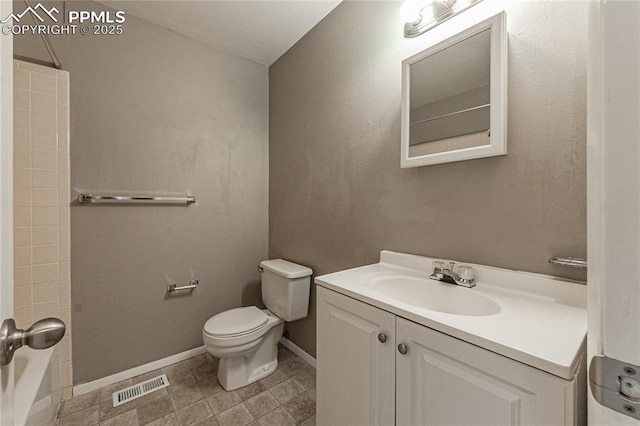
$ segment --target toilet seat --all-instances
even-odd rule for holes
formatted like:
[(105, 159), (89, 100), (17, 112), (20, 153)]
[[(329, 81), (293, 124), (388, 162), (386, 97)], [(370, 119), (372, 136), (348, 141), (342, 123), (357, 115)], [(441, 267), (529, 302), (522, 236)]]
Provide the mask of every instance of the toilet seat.
[(204, 326), (204, 332), (208, 335), (215, 338), (231, 338), (238, 337), (253, 333), (265, 327), (269, 320), (269, 315), (254, 306), (231, 309), (218, 314), (209, 319)]
[(203, 329), (202, 334), (205, 345), (221, 348), (243, 347), (251, 342), (252, 345), (258, 345), (264, 335), (268, 333), (270, 329), (284, 322), (283, 320), (274, 315), (266, 309), (263, 311), (254, 306), (250, 307), (238, 308), (220, 313), (208, 320)]

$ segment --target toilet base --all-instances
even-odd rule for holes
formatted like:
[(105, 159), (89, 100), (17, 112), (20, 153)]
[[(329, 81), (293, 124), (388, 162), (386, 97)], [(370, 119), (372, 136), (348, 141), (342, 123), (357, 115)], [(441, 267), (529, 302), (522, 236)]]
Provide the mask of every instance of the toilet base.
[(225, 390), (230, 391), (246, 386), (268, 376), (276, 371), (278, 364), (277, 356), (278, 350), (277, 346), (284, 329), (284, 321), (268, 331), (258, 346), (255, 351), (239, 356), (221, 358), (218, 369), (218, 381)]

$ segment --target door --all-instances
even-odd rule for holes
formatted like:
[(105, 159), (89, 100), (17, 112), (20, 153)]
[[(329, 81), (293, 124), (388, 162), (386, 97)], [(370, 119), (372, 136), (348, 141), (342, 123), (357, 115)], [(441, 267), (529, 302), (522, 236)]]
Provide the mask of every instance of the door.
[(398, 317), (396, 323), (398, 350), (396, 357), (396, 425), (407, 425), (542, 425), (583, 424), (575, 415), (576, 390), (574, 381), (565, 380), (431, 329)]
[[(0, 34), (0, 41), (0, 321), (13, 316), (13, 193), (13, 95), (13, 58), (12, 35)], [(13, 365), (11, 364), (0, 369), (0, 425), (13, 425)], [(12, 13), (12, 1), (0, 1), (0, 20)]]
[[(640, 125), (640, 2), (599, 0), (590, 4), (589, 41), (589, 58), (587, 84), (587, 114), (588, 138), (587, 142), (588, 246), (588, 359), (592, 365), (595, 356), (602, 356), (638, 366), (640, 361)], [(639, 420), (600, 405), (593, 397), (592, 391), (599, 387), (589, 383), (589, 424), (640, 424)], [(628, 409), (640, 415), (640, 404)], [(618, 383), (618, 372), (611, 382)], [(619, 398), (614, 390), (613, 399)]]
[(395, 315), (322, 287), (317, 288), (317, 425), (393, 425), (395, 408), (395, 351)]

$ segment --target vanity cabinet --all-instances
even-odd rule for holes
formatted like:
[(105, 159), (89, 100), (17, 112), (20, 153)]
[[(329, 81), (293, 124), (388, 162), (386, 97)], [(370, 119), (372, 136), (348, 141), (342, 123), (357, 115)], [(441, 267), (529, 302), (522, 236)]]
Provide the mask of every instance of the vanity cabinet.
[(317, 424), (322, 425), (522, 425), (530, 424), (559, 425), (583, 424), (585, 409), (580, 398), (584, 377), (566, 380), (437, 331), (326, 288), (317, 287)]

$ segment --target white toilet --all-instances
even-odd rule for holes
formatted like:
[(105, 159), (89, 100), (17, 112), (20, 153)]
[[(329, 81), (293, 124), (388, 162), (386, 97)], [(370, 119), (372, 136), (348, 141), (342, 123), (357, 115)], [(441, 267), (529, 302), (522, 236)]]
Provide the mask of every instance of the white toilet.
[(261, 261), (259, 269), (262, 274), (262, 297), (267, 309), (261, 310), (254, 306), (232, 309), (213, 316), (205, 324), (203, 330), (203, 338), (205, 346), (210, 354), (219, 358), (218, 379), (224, 389), (231, 391), (255, 382), (275, 372), (277, 365), (277, 345), (282, 335), (285, 321), (290, 322), (306, 317), (308, 313), (311, 269), (282, 259)]

